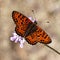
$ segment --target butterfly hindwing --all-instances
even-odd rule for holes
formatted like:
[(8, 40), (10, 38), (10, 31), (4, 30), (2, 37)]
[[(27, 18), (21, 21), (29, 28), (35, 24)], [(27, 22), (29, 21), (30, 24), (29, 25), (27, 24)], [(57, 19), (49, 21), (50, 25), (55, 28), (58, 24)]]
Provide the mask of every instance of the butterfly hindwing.
[(37, 26), (37, 30), (35, 31), (33, 32), (35, 33), (32, 33), (26, 37), (26, 39), (30, 45), (31, 44), (34, 45), (38, 42), (46, 44), (49, 44), (51, 41), (50, 37), (48, 36), (46, 32), (41, 29), (41, 28)]

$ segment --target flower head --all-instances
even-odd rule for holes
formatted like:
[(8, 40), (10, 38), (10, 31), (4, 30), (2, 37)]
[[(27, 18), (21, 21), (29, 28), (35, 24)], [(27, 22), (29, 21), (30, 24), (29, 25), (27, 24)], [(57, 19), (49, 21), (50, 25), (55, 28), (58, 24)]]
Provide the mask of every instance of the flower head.
[(29, 17), (29, 19), (33, 22), (37, 21), (34, 19), (33, 21), (32, 17)]
[[(25, 39), (24, 38), (16, 34), (18, 33), (14, 32), (13, 31), (13, 35), (14, 36), (10, 37), (10, 40), (15, 42), (16, 43), (20, 42), (19, 43), (21, 48), (23, 48), (23, 43), (24, 45)], [(33, 22), (37, 20), (32, 20), (32, 17), (29, 17), (29, 19)]]
[(26, 40), (22, 37), (16, 34), (16, 32), (14, 32), (12, 37), (10, 37), (11, 42), (12, 41), (16, 41), (14, 42), (17, 43), (19, 42), (20, 43), (20, 47), (23, 48), (23, 44), (25, 41)]

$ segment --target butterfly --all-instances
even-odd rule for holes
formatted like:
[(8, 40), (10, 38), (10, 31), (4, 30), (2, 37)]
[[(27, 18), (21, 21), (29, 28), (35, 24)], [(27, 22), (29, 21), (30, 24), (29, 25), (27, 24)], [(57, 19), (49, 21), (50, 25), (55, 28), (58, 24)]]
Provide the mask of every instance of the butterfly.
[(12, 17), (14, 22), (16, 25), (15, 30), (18, 35), (24, 37), (29, 44), (34, 45), (39, 42), (40, 43), (48, 44), (51, 43), (51, 39), (45, 31), (38, 26), (37, 27), (37, 22), (35, 20), (34, 23), (27, 17), (21, 13), (17, 12), (18, 11), (13, 11), (12, 13)]

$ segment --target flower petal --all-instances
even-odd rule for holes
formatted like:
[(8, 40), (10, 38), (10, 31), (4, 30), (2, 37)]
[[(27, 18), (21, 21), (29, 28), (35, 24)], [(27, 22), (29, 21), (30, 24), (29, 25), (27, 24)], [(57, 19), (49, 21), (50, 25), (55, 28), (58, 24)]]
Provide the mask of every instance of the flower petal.
[(32, 20), (32, 17), (27, 17), (31, 20)]
[(32, 19), (32, 17), (28, 17), (32, 22), (36, 21), (36, 19)]
[(14, 31), (13, 36), (17, 36), (17, 35)]
[(23, 48), (23, 44), (21, 43), (20, 42), (20, 47)]
[(10, 37), (10, 40), (13, 41), (16, 39), (16, 36), (12, 37)]
[(17, 38), (16, 37), (15, 43), (17, 43), (19, 39)]

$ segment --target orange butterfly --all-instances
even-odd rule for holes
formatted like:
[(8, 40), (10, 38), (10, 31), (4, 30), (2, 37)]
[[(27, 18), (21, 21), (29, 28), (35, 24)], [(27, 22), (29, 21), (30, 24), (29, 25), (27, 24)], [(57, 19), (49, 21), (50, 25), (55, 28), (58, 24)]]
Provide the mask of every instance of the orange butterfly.
[(16, 25), (15, 30), (18, 35), (24, 37), (29, 44), (34, 45), (38, 42), (42, 43), (47, 44), (51, 43), (51, 40), (47, 33), (38, 26), (37, 25), (36, 20), (34, 23), (28, 18), (22, 14), (16, 11), (13, 11), (12, 14), (13, 21), (14, 21)]

